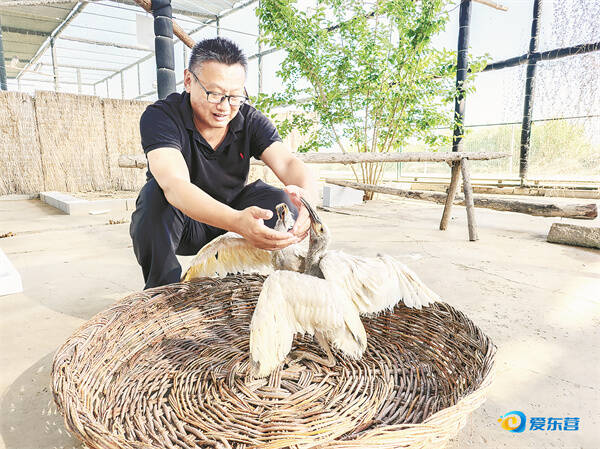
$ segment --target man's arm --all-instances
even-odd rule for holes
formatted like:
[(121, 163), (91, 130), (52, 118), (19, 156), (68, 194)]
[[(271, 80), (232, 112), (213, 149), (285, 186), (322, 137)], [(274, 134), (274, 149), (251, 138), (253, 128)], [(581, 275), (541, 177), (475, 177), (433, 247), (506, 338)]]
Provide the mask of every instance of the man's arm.
[(216, 200), (196, 186), (190, 182), (189, 171), (181, 152), (174, 148), (165, 147), (152, 150), (147, 153), (149, 167), (151, 172), (163, 191), (168, 202), (186, 215), (197, 221), (213, 226), (238, 233), (250, 241), (255, 246), (267, 250), (281, 249), (298, 240), (289, 234), (275, 231), (265, 226), (262, 220), (271, 218), (272, 212), (254, 206), (238, 211)]
[[(299, 213), (298, 218), (292, 230), (293, 234), (303, 238), (306, 234), (310, 224), (308, 212), (304, 206), (300, 203), (298, 196), (306, 198), (310, 203), (314, 204), (318, 201), (317, 185), (315, 180), (307, 166), (290, 152), (287, 146), (281, 142), (278, 141), (271, 144), (261, 155), (261, 160), (272, 170), (282, 183), (286, 186), (286, 190), (294, 203), (298, 207)], [(295, 188), (296, 185), (300, 189)]]

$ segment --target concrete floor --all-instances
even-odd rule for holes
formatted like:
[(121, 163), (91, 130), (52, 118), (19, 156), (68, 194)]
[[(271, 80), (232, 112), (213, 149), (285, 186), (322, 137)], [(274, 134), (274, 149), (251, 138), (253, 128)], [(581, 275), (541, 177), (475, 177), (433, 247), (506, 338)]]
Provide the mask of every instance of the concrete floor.
[[(486, 403), (473, 414), (451, 448), (600, 448), (600, 251), (547, 243), (545, 238), (552, 222), (560, 221), (599, 226), (599, 222), (551, 219), (476, 208), (480, 241), (468, 242), (465, 209), (455, 206), (449, 230), (438, 231), (442, 207), (436, 204), (387, 198), (344, 210), (351, 215), (321, 212), (334, 234), (334, 247), (356, 254), (373, 255), (379, 252), (400, 256), (447, 302), (462, 310), (492, 338), (497, 346), (497, 377)], [(143, 287), (141, 272), (133, 256), (127, 224), (108, 225), (108, 220), (130, 219), (125, 215), (68, 216), (36, 200), (0, 201), (0, 234), (13, 231), (14, 237), (0, 239), (0, 246), (23, 277), (24, 293), (0, 297), (0, 396), (0, 449), (36, 449), (81, 448), (81, 444), (69, 436), (53, 402), (49, 382), (53, 353), (80, 325), (118, 299)], [(528, 431), (516, 435), (502, 429), (497, 420), (502, 414), (519, 409), (529, 417), (580, 417), (580, 431)]]

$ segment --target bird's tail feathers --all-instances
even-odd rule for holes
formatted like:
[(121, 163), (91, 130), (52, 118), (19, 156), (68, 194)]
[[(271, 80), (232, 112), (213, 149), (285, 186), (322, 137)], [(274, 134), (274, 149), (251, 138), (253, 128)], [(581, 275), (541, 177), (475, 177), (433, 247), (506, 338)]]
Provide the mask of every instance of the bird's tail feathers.
[(344, 332), (337, 332), (333, 335), (329, 335), (327, 336), (331, 341), (334, 347), (342, 352), (347, 356), (356, 359), (360, 358), (366, 349), (367, 343), (367, 336), (362, 322), (358, 313), (348, 313), (344, 318), (345, 323)]

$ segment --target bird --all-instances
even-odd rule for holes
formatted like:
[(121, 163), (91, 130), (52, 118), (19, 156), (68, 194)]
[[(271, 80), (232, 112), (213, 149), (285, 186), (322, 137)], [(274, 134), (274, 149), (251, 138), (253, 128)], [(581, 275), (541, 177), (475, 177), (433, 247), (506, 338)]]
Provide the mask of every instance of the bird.
[(360, 316), (377, 314), (394, 308), (400, 300), (407, 306), (419, 309), (439, 300), (439, 296), (430, 289), (406, 266), (391, 256), (383, 255), (372, 258), (359, 257), (328, 248), (331, 239), (329, 230), (306, 200), (300, 199), (311, 216), (309, 244), (302, 273), (291, 271), (276, 271), (267, 277), (262, 287), (250, 325), (250, 358), (253, 374), (257, 377), (264, 377), (276, 370), (290, 352), (295, 333), (314, 335), (328, 357), (323, 359), (306, 352), (295, 352), (296, 359), (307, 358), (331, 366), (336, 362), (329, 348), (329, 343), (350, 358), (360, 358), (367, 347), (367, 337)]
[[(279, 251), (266, 251), (254, 247), (239, 234), (227, 233), (204, 246), (191, 262), (183, 280), (187, 281), (202, 276), (221, 276), (234, 272), (267, 274), (250, 325), (250, 366), (254, 377), (266, 377), (287, 359), (296, 362), (306, 359), (332, 367), (336, 362), (329, 345), (339, 350), (347, 357), (359, 359), (367, 348), (367, 336), (360, 317), (390, 310), (401, 300), (408, 307), (420, 308), (440, 299), (409, 268), (391, 256), (382, 255), (372, 258), (359, 257), (335, 250), (330, 250), (331, 233), (307, 200), (300, 198), (309, 213), (310, 225), (308, 247), (297, 243)], [(294, 336), (299, 333), (313, 335), (327, 356), (323, 358), (305, 351), (291, 351)], [(285, 232), (293, 227), (293, 219), (286, 204), (282, 203), (276, 207), (278, 219), (274, 229)]]
[[(338, 285), (329, 281), (302, 273), (280, 270), (269, 275), (263, 284), (250, 324), (250, 364), (252, 376), (260, 378), (269, 375), (288, 357), (296, 362), (306, 359), (328, 366), (335, 365), (335, 359), (329, 347), (329, 343), (350, 357), (358, 360), (366, 348), (367, 336), (358, 312), (348, 300), (346, 292)], [(298, 351), (290, 352), (296, 333), (313, 335), (327, 356), (326, 360), (308, 352)]]
[[(252, 245), (242, 236), (233, 232), (227, 232), (213, 240), (203, 247), (190, 262), (190, 266), (181, 278), (182, 283), (196, 278), (203, 277), (223, 276), (229, 273), (255, 273), (267, 275), (276, 270), (282, 270), (303, 271), (305, 258), (308, 248), (306, 243), (293, 244), (281, 250), (269, 251), (257, 248)], [(293, 227), (294, 219), (286, 203), (281, 203), (276, 206), (276, 211), (278, 218), (273, 230), (287, 232)]]

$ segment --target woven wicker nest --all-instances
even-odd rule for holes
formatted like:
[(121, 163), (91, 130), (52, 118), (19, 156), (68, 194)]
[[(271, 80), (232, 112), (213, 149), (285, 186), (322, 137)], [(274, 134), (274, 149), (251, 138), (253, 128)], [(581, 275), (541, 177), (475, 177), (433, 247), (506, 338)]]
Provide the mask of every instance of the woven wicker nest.
[[(336, 353), (337, 364), (331, 369), (310, 361), (291, 362), (265, 379), (249, 377), (249, 323), (265, 277), (244, 275), (166, 286), (131, 295), (87, 322), (56, 352), (52, 372), (54, 397), (69, 430), (91, 448), (283, 448), (335, 447), (340, 448), (444, 447), (465, 423), (468, 415), (483, 403), (493, 376), (494, 344), (464, 314), (441, 302), (420, 311), (399, 306), (392, 312), (364, 320), (368, 335), (368, 349), (361, 360), (351, 361)], [(301, 349), (323, 354), (311, 337), (297, 337), (294, 344)]]

